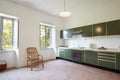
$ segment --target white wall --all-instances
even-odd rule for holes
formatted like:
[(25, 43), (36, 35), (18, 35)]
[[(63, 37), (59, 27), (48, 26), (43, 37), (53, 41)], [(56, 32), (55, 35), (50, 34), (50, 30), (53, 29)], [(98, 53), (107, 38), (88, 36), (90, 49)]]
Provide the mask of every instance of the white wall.
[(15, 64), (16, 62), (15, 56), (16, 56), (14, 51), (8, 51), (10, 52), (7, 51), (5, 52), (0, 52), (0, 60), (5, 60), (7, 63), (7, 68), (15, 67), (17, 65)]
[[(0, 13), (2, 13), (18, 17), (19, 19), (19, 58), (17, 66), (19, 67), (27, 65), (26, 64), (26, 47), (34, 46), (38, 48), (39, 50), (39, 23), (42, 22), (43, 22), (56, 26), (57, 30), (58, 33), (59, 27), (63, 26), (62, 25), (62, 20), (59, 18), (55, 17), (51, 15), (49, 15), (45, 13), (35, 10), (22, 6), (19, 5), (11, 2), (8, 1), (10, 0), (0, 0)], [(12, 61), (12, 60), (10, 61), (11, 65), (13, 64)], [(10, 58), (12, 59), (14, 58), (13, 56)], [(44, 56), (46, 56), (45, 54)]]
[[(73, 7), (74, 9), (75, 10), (71, 11), (71, 15), (72, 14), (69, 18), (65, 19), (65, 28), (69, 28), (83, 26), (87, 25), (92, 24), (103, 22), (110, 21), (118, 19), (120, 19), (120, 8), (119, 10), (120, 6), (120, 0), (88, 0), (84, 1), (81, 1), (81, 5), (79, 4), (77, 4), (81, 6)], [(92, 2), (93, 1), (95, 2)]]

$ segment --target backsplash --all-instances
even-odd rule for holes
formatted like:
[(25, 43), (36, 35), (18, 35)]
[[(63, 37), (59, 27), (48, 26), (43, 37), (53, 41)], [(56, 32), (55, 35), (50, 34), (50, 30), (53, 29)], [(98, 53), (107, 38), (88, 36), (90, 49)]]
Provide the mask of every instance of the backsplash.
[(79, 35), (75, 35), (77, 36), (74, 36), (70, 39), (65, 39), (63, 40), (63, 44), (64, 46), (73, 47), (90, 47), (91, 42), (93, 44), (95, 44), (96, 48), (103, 47), (101, 46), (108, 48), (113, 48), (117, 49), (120, 48), (120, 35), (110, 36), (104, 36), (90, 37), (82, 37)]

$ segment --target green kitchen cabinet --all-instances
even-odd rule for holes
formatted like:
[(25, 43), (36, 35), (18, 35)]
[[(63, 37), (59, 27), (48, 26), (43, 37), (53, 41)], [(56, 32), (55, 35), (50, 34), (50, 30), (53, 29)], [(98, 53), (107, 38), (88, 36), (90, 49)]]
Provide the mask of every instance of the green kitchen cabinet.
[(99, 61), (99, 66), (108, 68), (113, 69), (115, 69), (115, 63), (106, 61)]
[(106, 28), (106, 23), (101, 23), (97, 24), (94, 24), (93, 27), (93, 36), (106, 36), (107, 26)]
[(83, 50), (81, 50), (82, 56), (82, 61), (80, 61), (84, 63), (85, 61), (85, 51)]
[(82, 37), (91, 37), (92, 35), (92, 25), (90, 25), (82, 27)]
[(63, 30), (61, 30), (60, 33), (60, 39), (64, 38), (63, 37)]
[(71, 50), (69, 49), (59, 49), (59, 54), (60, 58), (62, 58), (71, 60)]
[(65, 49), (59, 49), (59, 57), (61, 58), (65, 58)]
[(93, 65), (97, 65), (97, 52), (91, 51), (85, 51), (85, 60), (84, 58), (85, 62), (85, 63)]
[(65, 59), (71, 60), (72, 59), (71, 56), (71, 50), (69, 49), (65, 49)]
[(72, 32), (81, 32), (82, 31), (82, 27), (78, 27), (76, 28), (72, 28), (72, 30), (71, 28)]
[(102, 67), (113, 69), (115, 69), (116, 61), (116, 53), (110, 52), (98, 52), (98, 65)]
[(120, 53), (116, 53), (116, 69), (120, 71)]
[(63, 36), (62, 35), (63, 39), (73, 38), (72, 37), (72, 30), (70, 29), (66, 29), (65, 31), (64, 29), (62, 34)]
[(107, 35), (120, 35), (120, 20), (114, 20), (116, 21), (107, 22)]

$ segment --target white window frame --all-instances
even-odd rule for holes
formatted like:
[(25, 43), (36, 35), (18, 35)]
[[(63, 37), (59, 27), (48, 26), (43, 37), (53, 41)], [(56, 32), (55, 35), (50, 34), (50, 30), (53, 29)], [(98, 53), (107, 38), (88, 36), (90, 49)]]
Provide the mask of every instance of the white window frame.
[[(4, 14), (0, 13), (0, 27), (1, 25), (0, 29), (1, 27), (0, 34), (0, 51), (5, 51), (8, 50), (6, 51), (11, 50), (18, 49), (18, 18), (16, 17), (11, 16)], [(3, 20), (6, 19), (12, 20), (13, 24), (12, 25), (13, 29), (12, 27), (12, 48), (6, 49), (2, 49), (3, 44), (2, 46), (3, 40)]]
[[(41, 47), (41, 45), (39, 41), (39, 46), (40, 46), (40, 49), (45, 49), (45, 48), (54, 48), (56, 44), (56, 30), (55, 29), (53, 30), (53, 28), (55, 28), (55, 26), (54, 25), (46, 24), (46, 23), (40, 23), (40, 27), (39, 27), (39, 30), (41, 29), (41, 27), (43, 25), (43, 26), (50, 27), (50, 35), (49, 35), (50, 36), (50, 46), (49, 47), (46, 46), (45, 47)], [(40, 32), (40, 34), (39, 34), (39, 39), (41, 39), (41, 31), (39, 31)], [(41, 40), (38, 40), (41, 41)], [(54, 45), (53, 45), (54, 42)], [(53, 34), (54, 33), (54, 34)], [(54, 36), (54, 37), (53, 36)], [(55, 39), (54, 38), (55, 38)], [(54, 39), (54, 40), (53, 39)], [(46, 43), (45, 44), (46, 44)]]

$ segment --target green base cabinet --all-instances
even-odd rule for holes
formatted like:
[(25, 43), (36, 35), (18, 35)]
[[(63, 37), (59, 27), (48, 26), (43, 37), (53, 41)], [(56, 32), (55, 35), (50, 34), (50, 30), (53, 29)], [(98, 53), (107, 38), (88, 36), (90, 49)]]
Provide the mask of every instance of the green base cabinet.
[(59, 49), (59, 57), (66, 59), (72, 60), (70, 59), (72, 59), (71, 56), (71, 50), (67, 49)]
[(93, 65), (97, 65), (97, 52), (91, 51), (85, 51), (85, 60), (84, 58), (85, 62), (85, 63)]
[(63, 49), (59, 49), (59, 57), (64, 58), (65, 58), (65, 50)]
[(71, 60), (72, 59), (71, 56), (71, 50), (67, 49), (65, 51), (65, 59)]
[(116, 56), (116, 69), (120, 71), (120, 53), (117, 53)]
[(99, 66), (108, 68), (113, 69), (115, 69), (115, 63), (111, 62), (101, 61), (99, 61)]

